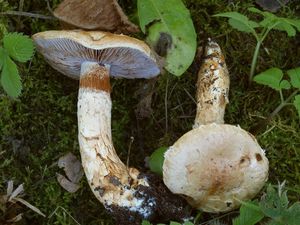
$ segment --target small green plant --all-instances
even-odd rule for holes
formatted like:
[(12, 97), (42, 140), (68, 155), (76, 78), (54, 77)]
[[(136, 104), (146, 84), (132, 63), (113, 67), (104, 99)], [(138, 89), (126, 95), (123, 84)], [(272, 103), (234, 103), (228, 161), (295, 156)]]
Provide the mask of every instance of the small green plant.
[(2, 70), (1, 75), (1, 85), (8, 95), (14, 98), (18, 97), (20, 95), (22, 88), (21, 78), (19, 74), (17, 66), (13, 60), (24, 63), (32, 58), (34, 51), (34, 46), (32, 41), (29, 37), (24, 35), (20, 33), (9, 33), (4, 35), (2, 42), (3, 42), (3, 45), (0, 49), (0, 70)]
[(229, 24), (234, 28), (240, 31), (252, 34), (255, 38), (257, 42), (255, 50), (253, 55), (249, 77), (249, 83), (251, 83), (253, 76), (254, 76), (258, 57), (261, 46), (263, 42), (271, 30), (277, 30), (286, 32), (289, 37), (295, 36), (297, 31), (300, 31), (300, 19), (294, 19), (279, 17), (269, 12), (263, 11), (253, 7), (250, 7), (248, 10), (253, 13), (259, 14), (264, 18), (258, 22), (251, 20), (246, 16), (240, 13), (236, 12), (230, 12), (222, 13), (214, 15), (220, 17), (225, 17), (229, 18)]
[(285, 188), (285, 184), (284, 182), (281, 184), (279, 184), (277, 190), (271, 185), (268, 186), (266, 194), (262, 198), (260, 202), (256, 201), (242, 202), (241, 201), (242, 205), (240, 209), (240, 214), (237, 218), (233, 219), (233, 225), (255, 225), (263, 219), (269, 221), (265, 224), (274, 225), (298, 225), (300, 220), (300, 202), (297, 202), (291, 205), (289, 202)]
[(151, 154), (151, 155), (149, 159), (149, 166), (151, 171), (158, 174), (162, 176), (162, 170), (164, 159), (164, 154), (167, 150), (169, 148), (165, 147), (161, 147), (157, 149)]
[[(295, 106), (298, 112), (298, 113), (300, 117), (300, 94), (298, 94), (300, 91), (300, 67), (297, 68), (288, 70), (286, 73), (287, 73), (290, 79), (290, 81), (283, 79), (283, 72), (281, 69), (277, 68), (271, 68), (259, 74), (254, 77), (254, 81), (260, 84), (266, 85), (267, 86), (279, 92), (281, 102), (269, 116), (267, 119), (267, 122), (271, 120), (274, 116), (278, 114), (281, 109), (286, 106), (293, 105)], [(283, 94), (283, 90), (292, 90), (290, 89), (295, 89), (289, 96), (285, 98)]]

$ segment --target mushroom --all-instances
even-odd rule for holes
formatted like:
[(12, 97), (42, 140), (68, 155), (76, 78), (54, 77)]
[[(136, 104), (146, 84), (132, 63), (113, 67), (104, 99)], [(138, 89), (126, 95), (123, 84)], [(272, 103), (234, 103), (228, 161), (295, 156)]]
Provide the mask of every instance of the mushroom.
[(263, 150), (252, 135), (238, 126), (224, 124), (224, 115), (226, 104), (228, 103), (229, 81), (229, 76), (223, 55), (217, 43), (211, 40), (208, 40), (203, 63), (198, 73), (197, 90), (197, 112), (194, 124), (193, 129), (185, 134), (170, 147), (165, 154), (165, 158), (163, 166), (163, 180), (167, 187), (174, 193), (183, 195), (192, 206), (207, 212), (224, 212), (232, 210), (236, 208), (240, 205), (240, 201), (245, 201), (251, 199), (260, 191), (267, 179), (268, 175), (268, 161)]
[(57, 6), (54, 12), (54, 16), (66, 23), (74, 26), (80, 28), (87, 30), (93, 30), (116, 31), (126, 33), (138, 32), (139, 30), (137, 26), (129, 21), (127, 17), (124, 13), (116, 0), (65, 0)]
[[(80, 80), (78, 99), (78, 135), (82, 165), (90, 187), (96, 197), (121, 224), (135, 224), (144, 219), (150, 219), (156, 217), (163, 217), (167, 210), (171, 210), (175, 213), (180, 212), (186, 201), (174, 197), (163, 184), (156, 186), (153, 176), (144, 174), (133, 168), (127, 168), (118, 157), (112, 143), (111, 126), (111, 111), (110, 84), (109, 75), (117, 77), (132, 78), (150, 78), (158, 75), (160, 71), (152, 55), (149, 47), (141, 41), (124, 35), (119, 35), (101, 32), (67, 31), (47, 31), (35, 34), (33, 38), (38, 50), (45, 58), (51, 66), (65, 75)], [(170, 209), (161, 210), (164, 201), (170, 204)], [(161, 191), (168, 194), (161, 196)], [(185, 217), (182, 212), (180, 216)]]

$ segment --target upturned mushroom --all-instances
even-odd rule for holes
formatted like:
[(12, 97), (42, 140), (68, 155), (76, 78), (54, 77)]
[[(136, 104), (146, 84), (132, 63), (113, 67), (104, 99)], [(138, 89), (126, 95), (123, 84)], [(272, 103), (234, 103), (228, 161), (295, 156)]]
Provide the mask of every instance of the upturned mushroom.
[(240, 205), (240, 201), (245, 201), (251, 199), (260, 191), (267, 179), (268, 175), (268, 161), (263, 150), (252, 135), (238, 126), (224, 124), (224, 115), (226, 104), (228, 103), (229, 81), (229, 76), (223, 55), (220, 48), (216, 42), (209, 40), (205, 51), (203, 63), (198, 73), (197, 90), (197, 112), (193, 128), (192, 130), (185, 134), (170, 147), (165, 154), (165, 160), (163, 166), (163, 180), (167, 187), (174, 193), (184, 195), (187, 200), (193, 207), (208, 212), (225, 212), (236, 208)]
[[(111, 127), (111, 101), (110, 94), (111, 90), (109, 76), (129, 78), (150, 78), (158, 75), (160, 71), (154, 59), (148, 46), (141, 41), (127, 36), (100, 32), (66, 31), (47, 31), (35, 34), (33, 38), (38, 50), (45, 58), (51, 66), (65, 75), (80, 80), (78, 99), (78, 134), (82, 164), (90, 187), (96, 197), (117, 220), (119, 224), (138, 224), (141, 219), (151, 219), (155, 217), (164, 217), (167, 210), (172, 210), (179, 217), (184, 215), (180, 212), (185, 203), (182, 199), (175, 199), (164, 185), (154, 186), (152, 177), (144, 174), (133, 168), (127, 168), (122, 162), (117, 155), (112, 142)], [(163, 202), (169, 203), (169, 209), (163, 209)]]

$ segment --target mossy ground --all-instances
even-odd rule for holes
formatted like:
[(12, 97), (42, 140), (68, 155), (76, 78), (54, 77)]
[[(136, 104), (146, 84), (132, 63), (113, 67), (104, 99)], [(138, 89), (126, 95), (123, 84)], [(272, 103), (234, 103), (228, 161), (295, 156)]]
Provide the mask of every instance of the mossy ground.
[[(16, 210), (24, 213), (23, 220), (17, 224), (113, 224), (113, 220), (107, 215), (102, 206), (93, 196), (85, 179), (81, 179), (81, 188), (75, 194), (71, 194), (62, 189), (56, 180), (56, 174), (59, 170), (55, 162), (67, 152), (72, 152), (79, 157), (76, 110), (78, 82), (63, 76), (46, 64), (44, 60), (38, 53), (31, 62), (19, 67), (22, 75), (23, 91), (19, 99), (13, 100), (0, 91), (0, 193), (5, 193), (8, 179), (18, 184), (24, 183), (26, 194), (23, 198), (38, 208), (49, 217), (43, 218), (24, 206)], [(183, 134), (191, 128), (195, 112), (195, 105), (193, 100), (197, 70), (197, 65), (194, 65), (180, 78), (167, 74), (161, 75), (156, 84), (152, 101), (153, 112), (149, 118), (138, 119), (135, 114), (136, 107), (140, 100), (136, 92), (144, 85), (146, 81), (130, 80), (112, 80), (113, 90), (112, 130), (115, 147), (123, 161), (130, 157), (130, 165), (142, 168), (144, 164), (144, 158), (159, 146), (169, 146)], [(207, 37), (214, 37), (223, 49), (231, 76), (230, 104), (228, 106), (225, 119), (227, 123), (238, 124), (248, 131), (263, 120), (279, 103), (280, 99), (277, 93), (268, 88), (254, 84), (250, 87), (247, 86), (247, 75), (250, 69), (251, 58), (255, 47), (255, 39), (250, 35), (233, 30), (224, 19), (212, 17), (213, 14), (231, 10), (247, 13), (247, 7), (252, 6), (254, 1), (184, 0), (186, 5), (190, 11), (197, 31), (199, 47)], [(276, 184), (279, 181), (286, 180), (291, 200), (297, 200), (300, 196), (300, 137), (299, 118), (295, 109), (291, 106), (284, 109), (274, 119), (257, 137), (261, 145), (266, 149), (270, 164), (270, 173), (269, 182)], [(264, 43), (259, 59), (257, 71), (261, 71), (274, 66), (284, 69), (292, 68), (300, 65), (300, 34), (291, 39), (281, 32), (272, 32)], [(1, 17), (1, 30), (16, 31), (30, 35), (41, 31), (60, 28), (57, 21), (15, 16)], [(24, 2), (23, 11), (33, 12), (48, 15), (46, 1), (32, 0)], [(300, 4), (292, 0), (289, 5), (280, 11), (280, 15), (290, 17), (300, 17)], [(19, 0), (0, 0), (1, 12), (19, 8)], [(136, 20), (135, 1), (125, 0), (120, 2), (132, 19)], [(60, 1), (58, 0), (49, 1), (53, 9)], [(0, 221), (4, 221), (4, 216), (10, 216), (0, 211)], [(126, 153), (132, 140), (133, 136), (130, 156)], [(217, 215), (210, 215), (211, 219)]]

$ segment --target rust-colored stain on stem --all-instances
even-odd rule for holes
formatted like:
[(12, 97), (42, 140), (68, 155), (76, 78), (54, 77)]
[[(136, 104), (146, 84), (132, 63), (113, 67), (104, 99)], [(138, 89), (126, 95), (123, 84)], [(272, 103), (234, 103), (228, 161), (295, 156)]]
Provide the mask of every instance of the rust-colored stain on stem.
[(92, 68), (89, 72), (83, 75), (80, 79), (80, 88), (88, 88), (96, 90), (101, 90), (109, 93), (111, 92), (111, 88), (109, 74), (109, 70), (104, 67), (99, 66)]

